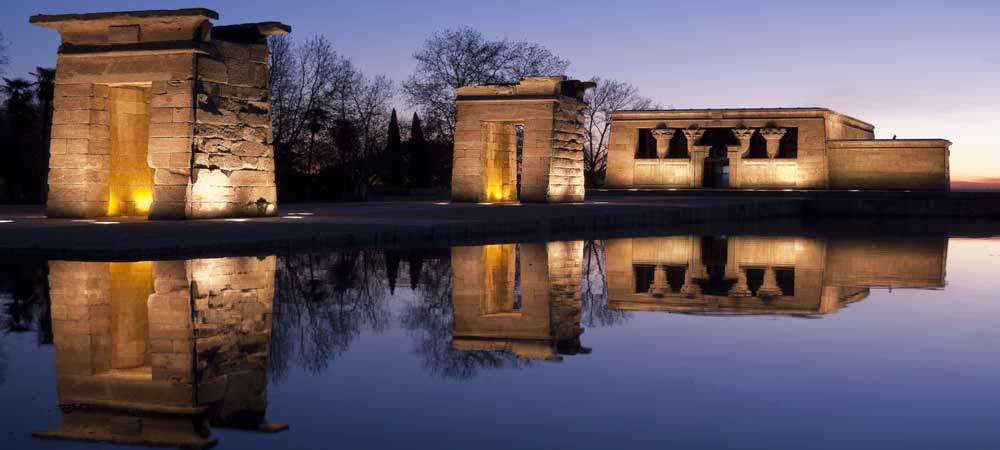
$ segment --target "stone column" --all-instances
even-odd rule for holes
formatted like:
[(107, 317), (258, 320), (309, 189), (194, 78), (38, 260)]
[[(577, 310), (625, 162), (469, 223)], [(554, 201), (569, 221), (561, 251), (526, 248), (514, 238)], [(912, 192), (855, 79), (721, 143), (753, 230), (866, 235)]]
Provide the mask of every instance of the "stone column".
[(749, 290), (747, 280), (746, 273), (744, 269), (738, 269), (737, 272), (737, 283), (733, 286), (729, 292), (729, 296), (743, 297), (750, 296), (751, 292)]
[(659, 159), (663, 159), (667, 157), (670, 140), (674, 134), (674, 130), (662, 128), (660, 129), (653, 129), (651, 133), (656, 142), (656, 154)]
[(654, 269), (654, 278), (649, 293), (656, 297), (661, 297), (670, 290), (667, 280), (667, 276), (665, 266), (661, 265), (657, 265)]
[(758, 290), (758, 295), (762, 297), (769, 297), (780, 296), (782, 293), (777, 284), (776, 277), (773, 267), (766, 267), (762, 284)]
[(701, 288), (694, 282), (691, 269), (685, 271), (684, 282), (680, 290), (681, 293), (690, 296), (696, 295), (702, 293)]
[(739, 141), (739, 146), (728, 146), (728, 154), (730, 170), (730, 188), (736, 188), (742, 187), (740, 175), (742, 163), (742, 157), (746, 154), (749, 149), (751, 138), (755, 130), (751, 128), (741, 127), (733, 129), (733, 132)]
[(691, 128), (682, 130), (687, 140), (688, 154), (690, 155), (691, 183), (690, 187), (695, 188), (701, 187), (704, 169), (704, 162), (706, 155), (706, 147), (697, 145), (696, 142), (701, 139), (705, 132), (703, 129)]
[(777, 156), (779, 148), (780, 140), (786, 133), (786, 129), (782, 128), (769, 127), (759, 130), (766, 141), (768, 158), (772, 159)]

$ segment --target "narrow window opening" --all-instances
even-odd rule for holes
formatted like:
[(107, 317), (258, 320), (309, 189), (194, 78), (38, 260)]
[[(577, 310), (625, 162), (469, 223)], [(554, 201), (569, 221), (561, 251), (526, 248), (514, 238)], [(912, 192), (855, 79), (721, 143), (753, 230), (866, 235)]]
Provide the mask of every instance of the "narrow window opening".
[(775, 274), (778, 287), (781, 291), (783, 296), (795, 296), (795, 272), (794, 268), (774, 268)]
[(634, 264), (633, 268), (635, 283), (635, 293), (647, 293), (649, 292), (653, 282), (655, 274), (655, 265), (647, 264)]
[(651, 129), (638, 129), (638, 139), (635, 157), (637, 159), (657, 159), (656, 148), (656, 142)]
[(786, 132), (779, 142), (779, 148), (777, 156), (779, 158), (783, 158), (792, 159), (797, 158), (798, 148), (798, 128), (786, 128)]

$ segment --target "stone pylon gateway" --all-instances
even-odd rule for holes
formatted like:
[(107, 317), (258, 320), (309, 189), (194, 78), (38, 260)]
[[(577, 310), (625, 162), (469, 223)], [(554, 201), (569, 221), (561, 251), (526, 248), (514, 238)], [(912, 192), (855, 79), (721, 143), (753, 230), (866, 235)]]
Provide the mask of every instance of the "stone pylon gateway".
[(525, 77), (515, 84), (459, 87), (456, 91), (456, 106), (457, 112), (451, 197), (456, 202), (576, 202), (584, 200), (583, 128), (584, 92), (595, 84), (568, 79), (563, 76), (548, 77)]
[(58, 30), (62, 38), (57, 65), (52, 132), (47, 213), (49, 217), (147, 216), (158, 219), (177, 219), (275, 215), (276, 193), (271, 135), (267, 36), (291, 32), (287, 25), (271, 22), (212, 27), (211, 19), (218, 19), (218, 14), (205, 8), (32, 16), (30, 23)]

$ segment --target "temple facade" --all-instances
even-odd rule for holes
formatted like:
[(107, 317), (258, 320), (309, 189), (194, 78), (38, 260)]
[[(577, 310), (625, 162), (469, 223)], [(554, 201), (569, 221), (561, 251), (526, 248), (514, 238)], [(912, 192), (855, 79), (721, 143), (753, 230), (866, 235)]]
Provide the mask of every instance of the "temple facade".
[(775, 109), (718, 109), (639, 111), (622, 111), (613, 114), (607, 164), (606, 187), (621, 189), (641, 188), (656, 189), (848, 189), (897, 190), (949, 190), (949, 141), (941, 139), (874, 139), (874, 125), (824, 108), (779, 108)]
[(201, 8), (184, 9), (31, 16), (30, 23), (58, 30), (62, 39), (57, 60), (49, 166), (47, 216), (79, 218), (110, 216), (144, 216), (161, 219), (176, 219), (274, 215), (277, 207), (271, 128), (267, 36), (288, 33), (291, 27), (275, 22), (214, 26), (210, 20), (219, 18), (216, 12)]

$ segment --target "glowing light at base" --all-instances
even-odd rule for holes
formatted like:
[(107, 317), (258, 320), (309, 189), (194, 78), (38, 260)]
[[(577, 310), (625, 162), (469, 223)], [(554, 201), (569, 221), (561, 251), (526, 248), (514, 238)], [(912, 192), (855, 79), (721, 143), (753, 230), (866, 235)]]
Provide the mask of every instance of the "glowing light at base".
[(148, 214), (153, 200), (151, 190), (143, 188), (138, 190), (133, 193), (132, 201), (134, 202), (136, 211), (142, 214)]
[(1, 221), (0, 219), (0, 223), (12, 223), (15, 221), (8, 219), (2, 219)]

